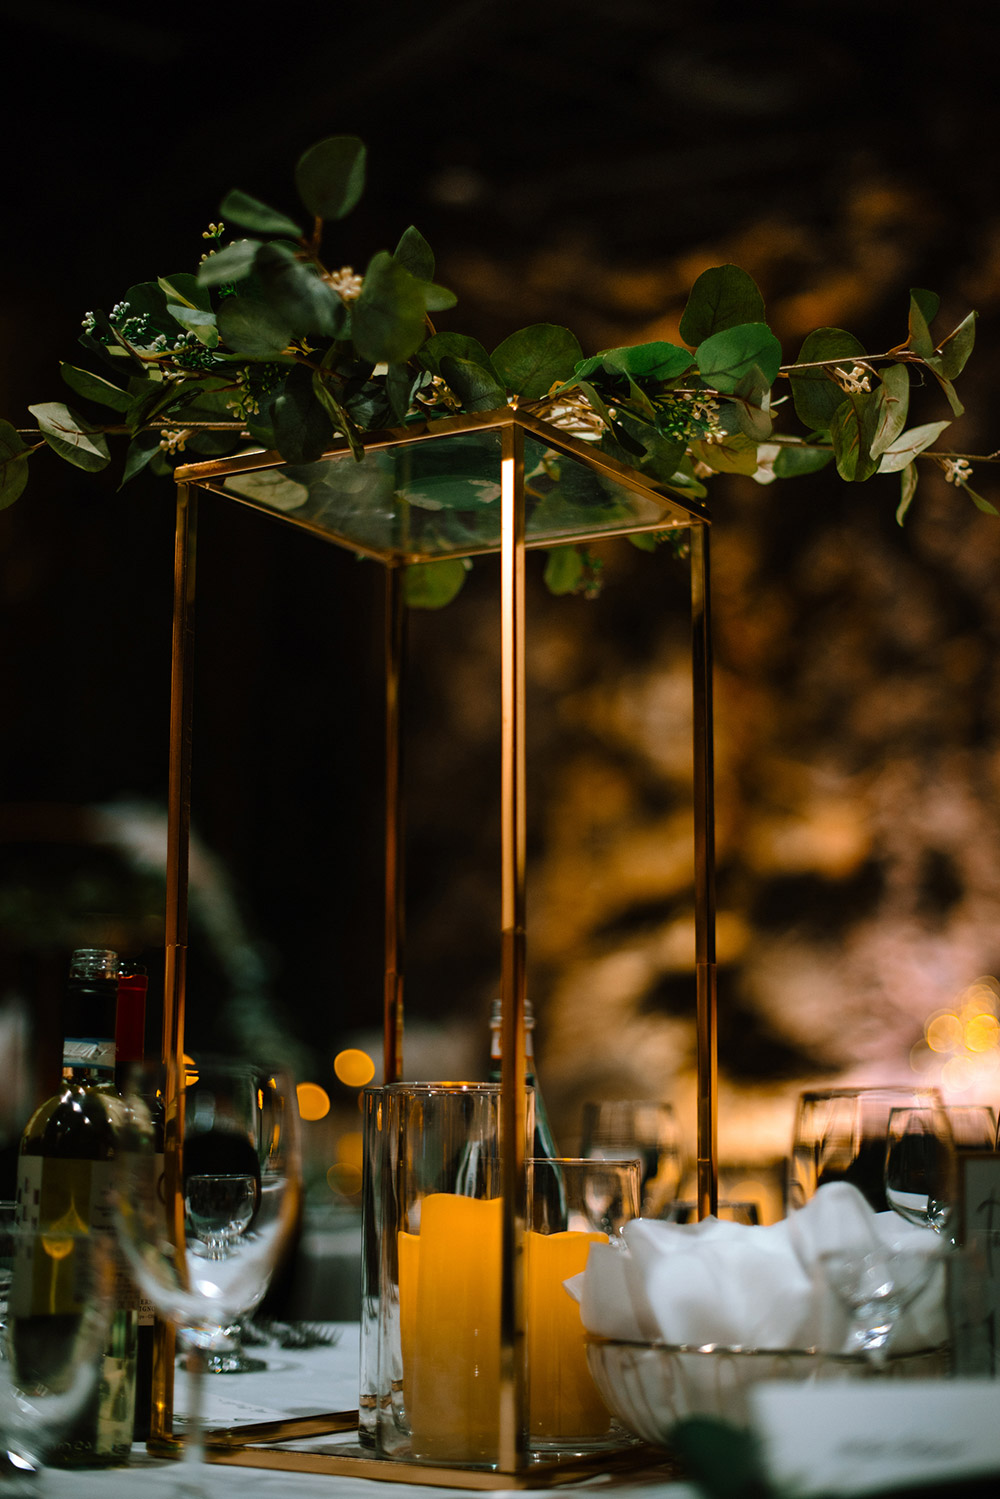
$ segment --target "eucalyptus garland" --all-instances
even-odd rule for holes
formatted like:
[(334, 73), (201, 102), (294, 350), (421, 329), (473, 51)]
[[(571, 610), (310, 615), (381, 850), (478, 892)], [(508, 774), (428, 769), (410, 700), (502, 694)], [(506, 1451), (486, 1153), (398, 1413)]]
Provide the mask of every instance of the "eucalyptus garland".
[[(733, 264), (709, 268), (694, 282), (679, 326), (682, 345), (660, 340), (586, 355), (570, 330), (544, 322), (515, 331), (490, 352), (469, 334), (436, 330), (433, 317), (455, 306), (455, 295), (434, 281), (434, 254), (417, 228), (407, 227), (394, 251), (378, 251), (363, 271), (327, 264), (322, 255), (325, 226), (349, 215), (364, 191), (367, 153), (357, 137), (335, 135), (306, 150), (294, 170), (297, 192), (309, 220), (306, 227), (239, 189), (228, 193), (206, 231), (197, 269), (138, 283), (110, 310), (85, 313), (79, 342), (97, 370), (62, 361), (61, 378), (84, 407), (49, 401), (28, 407), (35, 425), (24, 429), (0, 420), (0, 509), (13, 503), (25, 488), (31, 456), (44, 447), (86, 472), (111, 464), (110, 438), (124, 441), (122, 484), (144, 469), (168, 476), (178, 462), (260, 448), (277, 451), (288, 464), (308, 464), (345, 439), (360, 459), (366, 434), (446, 415), (524, 406), (618, 458), (670, 493), (703, 499), (711, 475), (734, 472), (765, 482), (810, 474), (832, 463), (842, 480), (856, 484), (879, 474), (899, 474), (898, 520), (902, 523), (916, 491), (919, 466), (934, 465), (984, 513), (1000, 512), (970, 485), (975, 464), (997, 462), (1000, 453), (973, 455), (936, 446), (963, 408), (954, 386), (974, 347), (974, 312), (941, 338), (932, 330), (940, 298), (921, 288), (910, 292), (906, 338), (888, 351), (872, 353), (850, 332), (825, 326), (808, 333), (793, 363), (785, 363), (755, 280)], [(555, 592), (596, 592), (599, 562), (581, 549), (566, 546), (551, 555), (546, 577)], [(911, 392), (924, 384), (937, 389), (951, 415), (908, 427)], [(455, 590), (428, 585), (428, 563), (410, 602), (434, 606)]]

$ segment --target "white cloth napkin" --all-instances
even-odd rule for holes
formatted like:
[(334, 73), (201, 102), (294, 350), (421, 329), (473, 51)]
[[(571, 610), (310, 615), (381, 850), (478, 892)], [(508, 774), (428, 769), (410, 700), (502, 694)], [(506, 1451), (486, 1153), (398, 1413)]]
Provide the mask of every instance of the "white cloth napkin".
[[(771, 1226), (747, 1226), (710, 1218), (690, 1225), (637, 1218), (625, 1225), (623, 1245), (592, 1245), (585, 1272), (565, 1284), (579, 1301), (586, 1330), (604, 1337), (700, 1346), (711, 1344), (767, 1349), (819, 1348), (833, 1353), (843, 1348), (848, 1334), (849, 1316), (824, 1275), (820, 1255), (842, 1247), (917, 1246), (935, 1250), (943, 1243), (932, 1230), (908, 1225), (894, 1213), (875, 1214), (861, 1193), (848, 1183), (825, 1184), (803, 1208)], [(944, 1266), (938, 1265), (927, 1287), (898, 1321), (892, 1340), (893, 1352), (906, 1352), (944, 1342), (947, 1332), (943, 1298)]]

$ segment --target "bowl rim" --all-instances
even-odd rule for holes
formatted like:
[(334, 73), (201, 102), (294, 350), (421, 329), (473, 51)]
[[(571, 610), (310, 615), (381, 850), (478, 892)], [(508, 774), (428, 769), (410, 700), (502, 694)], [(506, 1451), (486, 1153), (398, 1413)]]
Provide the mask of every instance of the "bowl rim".
[[(714, 1343), (698, 1344), (673, 1344), (662, 1340), (614, 1338), (587, 1332), (584, 1337), (588, 1346), (630, 1349), (676, 1354), (711, 1356), (721, 1355), (738, 1358), (765, 1356), (775, 1358), (824, 1359), (851, 1364), (868, 1362), (867, 1355), (862, 1349), (852, 1352), (825, 1350), (819, 1347), (791, 1348)], [(903, 1361), (947, 1352), (951, 1345), (946, 1342), (926, 1346), (900, 1353), (889, 1352), (886, 1359), (889, 1363)]]

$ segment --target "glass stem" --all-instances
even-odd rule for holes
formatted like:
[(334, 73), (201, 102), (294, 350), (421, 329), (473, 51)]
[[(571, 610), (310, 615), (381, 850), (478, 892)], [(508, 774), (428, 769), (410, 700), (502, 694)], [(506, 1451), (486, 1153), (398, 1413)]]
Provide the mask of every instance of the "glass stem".
[(206, 1354), (202, 1348), (189, 1343), (187, 1347), (186, 1364), (188, 1391), (188, 1408), (182, 1452), (181, 1492), (199, 1498), (204, 1494), (203, 1481), (203, 1469), (206, 1454), (204, 1431), (203, 1406)]

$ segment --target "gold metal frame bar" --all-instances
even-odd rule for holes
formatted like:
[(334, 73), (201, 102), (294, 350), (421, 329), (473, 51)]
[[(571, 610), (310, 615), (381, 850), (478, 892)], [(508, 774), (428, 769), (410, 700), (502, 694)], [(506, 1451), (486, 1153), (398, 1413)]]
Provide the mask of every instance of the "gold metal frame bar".
[(695, 930), (697, 990), (697, 1168), (696, 1191), (699, 1219), (716, 1213), (718, 1198), (717, 1138), (717, 1025), (715, 848), (713, 699), (710, 607), (709, 527), (693, 526), (690, 535), (692, 630), (693, 758), (695, 834)]
[(503, 1195), (504, 1200), (501, 1267), (499, 1466), (510, 1473), (524, 1464), (525, 1421), (523, 1248), (525, 1227), (525, 1142), (526, 1108), (524, 1082), (526, 1067), (525, 1005), (526, 973), (525, 873), (526, 867), (525, 652), (524, 442), (521, 428), (512, 424), (503, 429), (501, 472), (501, 817), (502, 837), (501, 860), (501, 1107)]
[[(164, 1166), (167, 1191), (177, 1186), (181, 1121), (175, 1106), (179, 1096), (184, 1042), (186, 966), (188, 937), (188, 903), (194, 655), (194, 618), (197, 536), (197, 490), (183, 483), (177, 487), (176, 502), (169, 737), (165, 929), (165, 955), (162, 1053), (166, 1066)], [(155, 1331), (152, 1386), (151, 1439), (168, 1436), (172, 1429), (174, 1360), (176, 1340), (173, 1328), (158, 1320)], [(173, 1197), (181, 1212), (179, 1191)]]
[(404, 571), (402, 567), (385, 568), (385, 798), (384, 1031), (384, 1083), (400, 1082), (403, 1068), (405, 892), (405, 847), (402, 775), (402, 693), (406, 632), (406, 615), (403, 591)]

